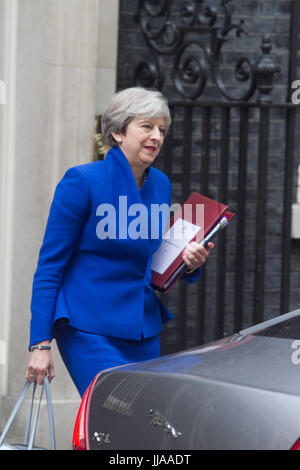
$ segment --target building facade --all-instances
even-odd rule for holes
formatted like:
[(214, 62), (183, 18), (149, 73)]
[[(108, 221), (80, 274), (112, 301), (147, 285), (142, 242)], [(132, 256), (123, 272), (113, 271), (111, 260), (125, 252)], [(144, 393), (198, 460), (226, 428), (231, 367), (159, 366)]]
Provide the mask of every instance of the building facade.
[[(119, 1), (113, 0), (0, 0), (0, 80), (5, 83), (6, 95), (5, 104), (0, 105), (0, 297), (0, 430), (24, 384), (26, 366), (29, 356), (28, 349), (31, 288), (39, 250), (52, 197), (56, 184), (70, 166), (91, 161), (93, 157), (95, 115), (101, 113), (116, 86), (116, 74)], [(54, 342), (54, 353), (56, 369), (56, 378), (53, 383), (52, 389), (58, 448), (71, 448), (74, 421), (80, 399), (56, 351)], [(25, 417), (22, 410), (12, 430), (15, 439), (20, 440)], [(46, 446), (49, 442), (46, 425), (41, 434)], [(41, 410), (41, 422), (47, 415)]]

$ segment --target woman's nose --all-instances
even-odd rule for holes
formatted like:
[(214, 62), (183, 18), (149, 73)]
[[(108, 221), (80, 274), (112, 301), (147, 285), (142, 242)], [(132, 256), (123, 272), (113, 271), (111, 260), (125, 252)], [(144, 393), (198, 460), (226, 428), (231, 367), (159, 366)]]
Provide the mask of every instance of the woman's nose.
[(151, 134), (152, 138), (159, 139), (161, 139), (162, 136), (159, 128), (157, 127), (153, 127), (152, 132)]

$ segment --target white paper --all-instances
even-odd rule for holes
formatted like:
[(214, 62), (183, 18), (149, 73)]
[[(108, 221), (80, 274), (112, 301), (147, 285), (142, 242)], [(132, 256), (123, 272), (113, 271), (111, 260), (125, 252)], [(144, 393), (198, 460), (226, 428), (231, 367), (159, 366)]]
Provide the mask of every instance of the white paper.
[(201, 227), (183, 219), (179, 218), (177, 220), (165, 234), (160, 247), (154, 255), (152, 262), (151, 269), (162, 275), (166, 270), (179, 255), (185, 247), (195, 236)]

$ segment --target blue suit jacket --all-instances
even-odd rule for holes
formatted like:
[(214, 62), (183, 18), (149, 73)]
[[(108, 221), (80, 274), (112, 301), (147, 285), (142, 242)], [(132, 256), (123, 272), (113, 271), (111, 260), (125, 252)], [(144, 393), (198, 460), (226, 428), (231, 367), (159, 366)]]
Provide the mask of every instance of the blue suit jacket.
[[(118, 214), (119, 196), (127, 196), (127, 207), (137, 203), (146, 205), (151, 227), (150, 204), (171, 204), (171, 185), (166, 175), (150, 166), (148, 176), (139, 192), (130, 165), (118, 146), (110, 150), (105, 160), (77, 166), (68, 170), (57, 186), (53, 200), (34, 278), (32, 291), (30, 345), (53, 337), (53, 325), (59, 319), (65, 319), (71, 326), (89, 332), (135, 340), (156, 335), (161, 329), (162, 322), (168, 321), (172, 316), (156, 295), (151, 286), (151, 264), (152, 256), (159, 246), (165, 223), (160, 224), (160, 237), (156, 239), (123, 237), (100, 239), (97, 233), (98, 224), (104, 221), (97, 211), (100, 204), (109, 204), (116, 209), (116, 233), (119, 233), (119, 217), (124, 217), (123, 213)], [(201, 275), (197, 273), (185, 279), (192, 282)], [(137, 218), (128, 216), (127, 225)]]

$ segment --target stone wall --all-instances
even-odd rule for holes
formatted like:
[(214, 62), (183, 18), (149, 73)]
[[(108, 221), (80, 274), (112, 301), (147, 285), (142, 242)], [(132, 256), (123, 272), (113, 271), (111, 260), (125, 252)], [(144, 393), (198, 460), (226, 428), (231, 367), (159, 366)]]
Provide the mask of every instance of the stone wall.
[[(0, 360), (0, 430), (24, 385), (26, 367), (29, 357), (28, 349), (31, 293), (33, 276), (36, 266), (50, 206), (56, 185), (70, 166), (92, 161), (95, 116), (102, 112), (109, 98), (115, 90), (118, 12), (118, 0), (0, 0), (0, 78), (7, 83), (7, 103), (0, 108), (0, 260), (0, 342), (5, 345), (5, 360)], [(56, 372), (56, 377), (51, 388), (53, 400), (58, 449), (71, 449), (74, 422), (80, 401), (80, 397), (56, 349), (54, 340), (53, 349)], [(20, 414), (10, 436), (15, 441), (19, 441), (24, 430), (24, 415)], [(42, 420), (39, 445), (49, 445), (45, 409), (41, 413)]]

